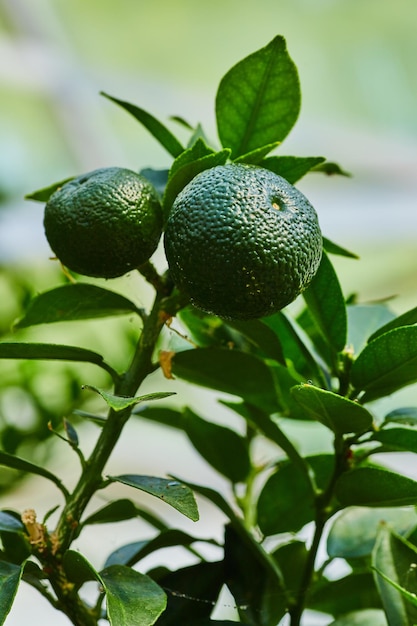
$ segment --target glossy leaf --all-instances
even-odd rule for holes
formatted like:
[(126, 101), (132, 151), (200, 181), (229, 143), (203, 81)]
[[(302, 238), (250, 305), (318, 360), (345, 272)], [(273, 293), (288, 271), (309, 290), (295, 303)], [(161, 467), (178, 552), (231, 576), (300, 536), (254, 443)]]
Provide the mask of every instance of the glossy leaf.
[(417, 515), (414, 508), (383, 508), (349, 507), (344, 510), (334, 519), (329, 532), (327, 542), (327, 551), (330, 557), (350, 559), (370, 556), (374, 547), (378, 531), (381, 524), (385, 524), (390, 528), (395, 530), (398, 534), (407, 535), (417, 526)]
[(396, 584), (415, 595), (417, 591), (417, 578), (415, 572), (415, 565), (417, 558), (417, 549), (404, 539), (390, 531), (387, 526), (381, 525), (372, 557), (372, 565), (375, 571), (375, 580), (389, 624), (414, 625), (417, 621), (417, 608), (405, 598), (402, 592), (395, 587), (378, 573), (379, 572)]
[(354, 259), (359, 259), (358, 255), (337, 244), (325, 237), (323, 237), (323, 246), (327, 253), (341, 256)]
[(271, 143), (255, 149), (250, 152), (238, 157), (234, 161), (237, 163), (243, 163), (263, 166), (263, 161), (264, 157), (280, 145), (281, 141), (277, 141)]
[(417, 431), (414, 429), (402, 427), (398, 428), (388, 428), (382, 429), (374, 433), (371, 439), (382, 444), (384, 452), (395, 451), (404, 451), (417, 453)]
[(84, 384), (83, 389), (88, 389), (100, 395), (104, 400), (108, 406), (117, 412), (135, 405), (155, 400), (164, 399), (173, 395), (175, 395), (175, 392), (157, 392), (134, 397), (127, 397), (115, 395), (104, 391), (94, 386)]
[[(121, 546), (110, 554), (106, 560), (105, 567), (116, 564), (132, 566), (142, 559), (158, 550), (173, 547), (177, 547), (181, 546), (188, 547), (194, 543), (203, 540), (193, 537), (186, 533), (179, 530), (171, 529), (165, 529), (153, 539), (135, 542)], [(213, 544), (216, 542), (204, 540), (205, 542)]]
[(223, 564), (219, 562), (203, 562), (185, 567), (172, 572), (165, 572), (161, 575), (155, 575), (157, 583), (166, 590), (168, 598), (166, 611), (162, 614), (157, 623), (158, 626), (177, 626), (191, 624), (199, 625), (209, 619), (218, 598), (221, 588), (225, 582)]
[(273, 359), (285, 366), (285, 361), (281, 342), (279, 338), (272, 328), (268, 324), (268, 317), (265, 321), (261, 320), (238, 321), (228, 322), (226, 324), (238, 331), (248, 339), (250, 343), (257, 347), (259, 352), (260, 356)]
[[(291, 462), (285, 461), (279, 465), (277, 470), (266, 482), (260, 494), (258, 502), (258, 524), (263, 534), (267, 536), (285, 532), (296, 532), (315, 518), (315, 500), (314, 487), (303, 472)], [(330, 455), (320, 455), (306, 459), (314, 472), (316, 484), (320, 489), (324, 489), (333, 471), (334, 458)]]
[(22, 522), (14, 515), (9, 512), (2, 510), (0, 513), (0, 531), (5, 531), (11, 533), (25, 533), (25, 528)]
[(346, 344), (347, 336), (347, 317), (344, 299), (337, 275), (325, 252), (324, 251), (318, 271), (307, 290), (304, 293), (304, 298), (317, 326), (327, 343), (334, 352), (338, 352), (342, 351)]
[(205, 460), (216, 470), (227, 478), (233, 483), (243, 482), (249, 473), (251, 465), (247, 443), (245, 439), (229, 428), (205, 420), (189, 409), (186, 409), (183, 416), (184, 424), (184, 429), (194, 447)]
[(255, 356), (234, 350), (211, 348), (188, 350), (176, 354), (172, 361), (174, 375), (197, 385), (243, 398), (248, 402), (271, 412), (279, 410), (273, 376), (266, 364)]
[(399, 389), (417, 381), (417, 326), (407, 326), (395, 329), (379, 336), (364, 348), (353, 364), (351, 372), (351, 379), (357, 393), (365, 391), (363, 402), (377, 399), (388, 395)]
[(62, 180), (54, 183), (36, 191), (29, 193), (25, 195), (25, 199), (32, 200), (44, 203), (48, 201), (52, 194), (68, 182), (74, 179), (74, 176)]
[(132, 313), (140, 314), (139, 310), (134, 303), (119, 294), (97, 286), (81, 283), (76, 283), (61, 286), (43, 293), (32, 300), (23, 316), (13, 325), (17, 329), (39, 324), (107, 317)]
[(4, 561), (0, 561), (0, 625), (4, 624), (7, 617), (11, 609), (24, 569), (24, 565), (20, 566)]
[(15, 342), (0, 342), (0, 358), (11, 359), (38, 360), (58, 360), (80, 362), (87, 362), (97, 365), (108, 372), (114, 379), (118, 376), (111, 367), (105, 363), (102, 356), (90, 350), (82, 348), (71, 346), (55, 344)]
[(155, 477), (129, 474), (127, 475), (114, 476), (110, 477), (112, 481), (122, 483), (145, 492), (158, 498), (165, 502), (193, 521), (197, 521), (199, 518), (197, 506), (193, 493), (186, 485), (173, 479), (166, 479)]
[(218, 133), (222, 146), (232, 148), (232, 159), (277, 141), (282, 141), (292, 128), (298, 116), (300, 107), (300, 89), (297, 69), (287, 52), (286, 43), (283, 37), (277, 36), (265, 47), (245, 58), (230, 69), (220, 82), (216, 97), (216, 114)]
[(243, 622), (259, 626), (276, 626), (287, 611), (287, 598), (284, 590), (277, 588), (277, 580), (266, 567), (264, 562), (260, 561), (232, 526), (227, 526), (225, 532), (224, 559), (225, 576), (227, 581), (227, 585), (233, 595)]
[(44, 468), (36, 465), (19, 457), (0, 451), (0, 465), (16, 470), (41, 476), (49, 480), (55, 484), (66, 497), (67, 495), (67, 491), (58, 477)]
[(384, 423), (405, 424), (403, 425), (416, 426), (417, 424), (417, 407), (402, 407), (389, 412), (385, 417)]
[(106, 592), (107, 615), (111, 626), (152, 626), (165, 609), (167, 600), (165, 592), (148, 576), (127, 567), (119, 565), (113, 565), (100, 572), (100, 580)]
[(372, 415), (363, 407), (359, 404), (332, 392), (324, 390), (309, 384), (295, 386), (291, 391), (295, 399), (312, 418), (317, 420), (338, 435), (350, 433), (361, 433), (370, 429), (372, 425), (373, 419)]
[(216, 166), (225, 164), (230, 155), (230, 150), (224, 149), (223, 151), (208, 154), (185, 164), (177, 170), (169, 179), (164, 193), (163, 204), (165, 219), (167, 219), (170, 210), (178, 194), (196, 175), (203, 171)]
[(317, 384), (325, 386), (329, 383), (323, 370), (302, 339), (294, 324), (283, 312), (279, 312), (264, 319), (263, 323), (271, 329), (278, 338), (282, 347), (282, 351), (288, 366), (292, 368), (306, 380), (311, 380)]
[(64, 554), (62, 564), (68, 579), (79, 588), (85, 583), (89, 581), (100, 580), (100, 578), (97, 572), (84, 556), (80, 552), (73, 550), (67, 550)]
[(148, 130), (167, 151), (174, 158), (184, 151), (184, 148), (175, 136), (158, 120), (154, 116), (137, 106), (111, 96), (103, 92), (100, 94), (112, 101), (127, 111)]
[(289, 183), (294, 184), (306, 174), (315, 166), (325, 161), (325, 157), (306, 157), (284, 156), (272, 156), (263, 160), (260, 165), (265, 168), (270, 170), (286, 179)]
[(366, 467), (359, 467), (346, 472), (340, 476), (336, 484), (335, 491), (337, 498), (344, 507), (353, 505), (375, 507), (416, 505), (417, 499), (417, 482), (409, 478), (388, 470), (370, 466)]
[(398, 316), (391, 319), (385, 324), (377, 329), (369, 338), (370, 343), (379, 336), (391, 330), (404, 326), (413, 325), (417, 324), (417, 307), (416, 307)]

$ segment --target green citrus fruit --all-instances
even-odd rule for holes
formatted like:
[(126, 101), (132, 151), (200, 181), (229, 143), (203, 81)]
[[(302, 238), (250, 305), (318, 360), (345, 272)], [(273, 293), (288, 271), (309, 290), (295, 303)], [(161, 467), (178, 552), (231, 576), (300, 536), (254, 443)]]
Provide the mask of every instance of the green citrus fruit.
[(239, 164), (228, 164), (209, 169), (197, 175), (177, 196), (168, 219), (164, 239), (167, 260), (174, 283), (188, 296), (193, 304), (206, 311), (229, 319), (251, 319), (269, 315), (288, 305), (307, 287), (317, 271), (322, 253), (322, 237), (315, 210), (303, 194), (280, 176), (261, 167)]
[(124, 168), (111, 167), (95, 170), (70, 181), (52, 194), (45, 207), (44, 226), (47, 239), (53, 251), (63, 264), (73, 271), (87, 276), (113, 278), (122, 275), (146, 262), (154, 252), (158, 244), (162, 230), (162, 210), (157, 194), (150, 182), (141, 175)]

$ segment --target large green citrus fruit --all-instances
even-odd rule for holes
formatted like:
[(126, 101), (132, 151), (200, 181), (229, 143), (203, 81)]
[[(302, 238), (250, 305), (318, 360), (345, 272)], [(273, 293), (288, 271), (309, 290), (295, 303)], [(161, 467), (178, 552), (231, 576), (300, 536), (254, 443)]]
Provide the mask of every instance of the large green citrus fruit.
[(322, 253), (322, 237), (315, 210), (304, 195), (281, 177), (261, 167), (238, 164), (229, 164), (209, 169), (197, 175), (177, 196), (168, 219), (164, 239), (167, 260), (174, 283), (189, 296), (193, 304), (206, 311), (229, 319), (247, 319), (267, 316), (281, 309), (293, 301), (309, 284), (317, 271)]
[(148, 260), (157, 247), (162, 232), (162, 211), (158, 197), (152, 185), (143, 176), (124, 168), (111, 167), (95, 170), (72, 180), (53, 193), (45, 207), (44, 224), (46, 237), (53, 251), (63, 264), (73, 271), (88, 276), (110, 278), (120, 276), (141, 265)]

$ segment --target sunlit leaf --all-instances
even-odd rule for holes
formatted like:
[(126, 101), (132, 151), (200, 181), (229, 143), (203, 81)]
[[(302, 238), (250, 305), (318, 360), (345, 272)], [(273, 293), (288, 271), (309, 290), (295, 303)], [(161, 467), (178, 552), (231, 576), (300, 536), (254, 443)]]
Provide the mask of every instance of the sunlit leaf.
[(293, 126), (298, 116), (300, 107), (300, 88), (297, 69), (287, 52), (285, 39), (278, 35), (265, 47), (245, 58), (230, 69), (220, 82), (216, 98), (216, 113), (218, 132), (223, 147), (231, 148), (233, 159), (274, 142), (283, 140)]
[(389, 331), (399, 327), (413, 325), (417, 324), (417, 307), (416, 307), (396, 317), (392, 316), (392, 318), (386, 323), (378, 328), (369, 338), (370, 343), (379, 336)]
[(263, 166), (263, 161), (264, 157), (280, 145), (281, 141), (276, 141), (264, 146), (262, 146), (236, 158), (235, 161), (237, 163), (243, 163)]
[(134, 303), (119, 294), (97, 286), (81, 283), (63, 285), (43, 293), (32, 300), (23, 316), (13, 326), (18, 329), (38, 324), (106, 317), (131, 313), (141, 313)]
[(197, 521), (199, 517), (197, 506), (192, 490), (182, 483), (173, 479), (166, 479), (155, 477), (129, 474), (129, 475), (112, 476), (110, 479), (115, 482), (119, 482), (130, 486), (145, 492), (158, 498), (167, 503), (193, 521)]

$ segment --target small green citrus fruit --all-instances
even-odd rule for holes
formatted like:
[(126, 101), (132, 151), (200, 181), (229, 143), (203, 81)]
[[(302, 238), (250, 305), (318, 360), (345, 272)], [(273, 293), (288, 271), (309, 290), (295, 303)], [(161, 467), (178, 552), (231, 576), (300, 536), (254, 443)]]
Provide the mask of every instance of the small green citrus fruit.
[(322, 237), (315, 210), (303, 194), (280, 176), (261, 167), (239, 164), (229, 164), (209, 169), (197, 175), (177, 196), (167, 222), (164, 241), (167, 260), (174, 283), (188, 296), (193, 304), (206, 311), (228, 319), (245, 319), (258, 318), (272, 314), (292, 302), (309, 285), (317, 270), (322, 256)]
[(162, 210), (157, 194), (150, 182), (142, 176), (128, 169), (113, 167), (95, 170), (70, 181), (53, 193), (45, 207), (44, 223), (45, 233), (52, 250), (64, 265), (74, 272), (93, 277), (113, 278), (122, 275), (146, 262), (155, 251), (162, 233)]

